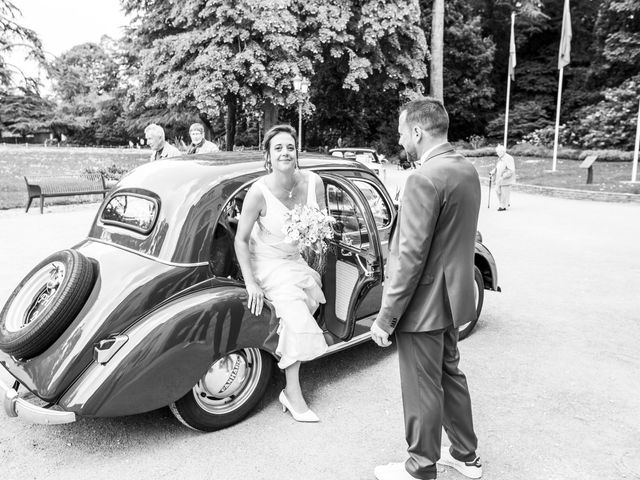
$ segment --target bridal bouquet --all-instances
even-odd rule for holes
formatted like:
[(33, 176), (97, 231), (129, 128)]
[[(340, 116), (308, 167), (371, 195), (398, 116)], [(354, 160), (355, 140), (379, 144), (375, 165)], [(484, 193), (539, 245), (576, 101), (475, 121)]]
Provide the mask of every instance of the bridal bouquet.
[(328, 240), (332, 239), (334, 235), (332, 225), (336, 220), (327, 213), (326, 209), (320, 210), (317, 208), (306, 205), (297, 205), (286, 213), (285, 222), (283, 229), (285, 236), (285, 242), (297, 245), (302, 256), (312, 268), (313, 268), (321, 274), (324, 268), (325, 256), (328, 246)]

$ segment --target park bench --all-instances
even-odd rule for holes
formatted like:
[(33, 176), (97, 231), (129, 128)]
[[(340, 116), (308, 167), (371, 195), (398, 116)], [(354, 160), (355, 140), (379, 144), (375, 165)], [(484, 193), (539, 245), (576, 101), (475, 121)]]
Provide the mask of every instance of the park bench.
[(25, 212), (28, 212), (31, 203), (34, 198), (40, 198), (40, 213), (43, 214), (44, 198), (97, 194), (102, 194), (104, 199), (107, 190), (103, 176), (99, 173), (77, 176), (66, 175), (64, 176), (52, 176), (24, 177), (27, 188), (27, 192), (28, 198)]

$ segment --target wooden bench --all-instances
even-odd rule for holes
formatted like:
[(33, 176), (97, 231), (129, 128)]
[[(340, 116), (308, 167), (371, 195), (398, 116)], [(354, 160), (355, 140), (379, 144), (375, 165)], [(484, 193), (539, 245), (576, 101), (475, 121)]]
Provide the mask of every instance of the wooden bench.
[(103, 176), (99, 173), (93, 174), (86, 174), (79, 176), (52, 176), (24, 177), (27, 188), (27, 192), (28, 198), (25, 213), (29, 210), (31, 203), (34, 198), (40, 198), (40, 213), (43, 214), (44, 198), (97, 194), (102, 194), (104, 198), (108, 189), (106, 188)]

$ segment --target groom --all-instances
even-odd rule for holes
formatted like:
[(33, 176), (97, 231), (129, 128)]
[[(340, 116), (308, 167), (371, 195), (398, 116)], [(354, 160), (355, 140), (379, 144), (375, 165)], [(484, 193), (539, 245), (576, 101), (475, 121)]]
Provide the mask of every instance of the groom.
[[(476, 454), (477, 440), (473, 427), (471, 403), (465, 375), (458, 369), (459, 357), (457, 327), (476, 318), (474, 295), (474, 246), (480, 202), (480, 185), (478, 175), (472, 164), (454, 150), (447, 140), (449, 120), (443, 104), (436, 99), (429, 97), (406, 104), (401, 110), (399, 120), (399, 144), (403, 146), (410, 160), (418, 160), (420, 166), (407, 180), (386, 266), (382, 306), (371, 331), (373, 340), (381, 347), (390, 345), (389, 335), (395, 331), (398, 350), (406, 436), (409, 457), (405, 462), (376, 467), (374, 471), (377, 480), (392, 480), (435, 479), (437, 475), (436, 462), (452, 467), (470, 478), (480, 478), (483, 470)], [(441, 449), (441, 432), (443, 426), (451, 442), (451, 450)]]

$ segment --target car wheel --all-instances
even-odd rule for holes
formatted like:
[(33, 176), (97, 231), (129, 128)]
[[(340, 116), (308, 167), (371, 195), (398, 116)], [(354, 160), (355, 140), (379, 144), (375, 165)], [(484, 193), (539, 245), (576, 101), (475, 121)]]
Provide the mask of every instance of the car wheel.
[(271, 356), (256, 348), (246, 348), (228, 354), (214, 362), (209, 369), (191, 391), (170, 406), (172, 412), (180, 422), (192, 429), (209, 432), (231, 426), (246, 417), (264, 395), (271, 377), (274, 362)]
[(0, 315), (0, 349), (16, 358), (27, 359), (37, 356), (54, 343), (75, 318), (85, 304), (94, 284), (94, 270), (90, 260), (76, 250), (64, 250), (53, 254), (38, 264), (22, 281), (9, 298)]
[(480, 270), (476, 267), (474, 267), (474, 297), (476, 309), (476, 319), (462, 325), (458, 327), (459, 335), (459, 339), (461, 340), (469, 336), (476, 324), (481, 313), (484, 299), (484, 282)]

